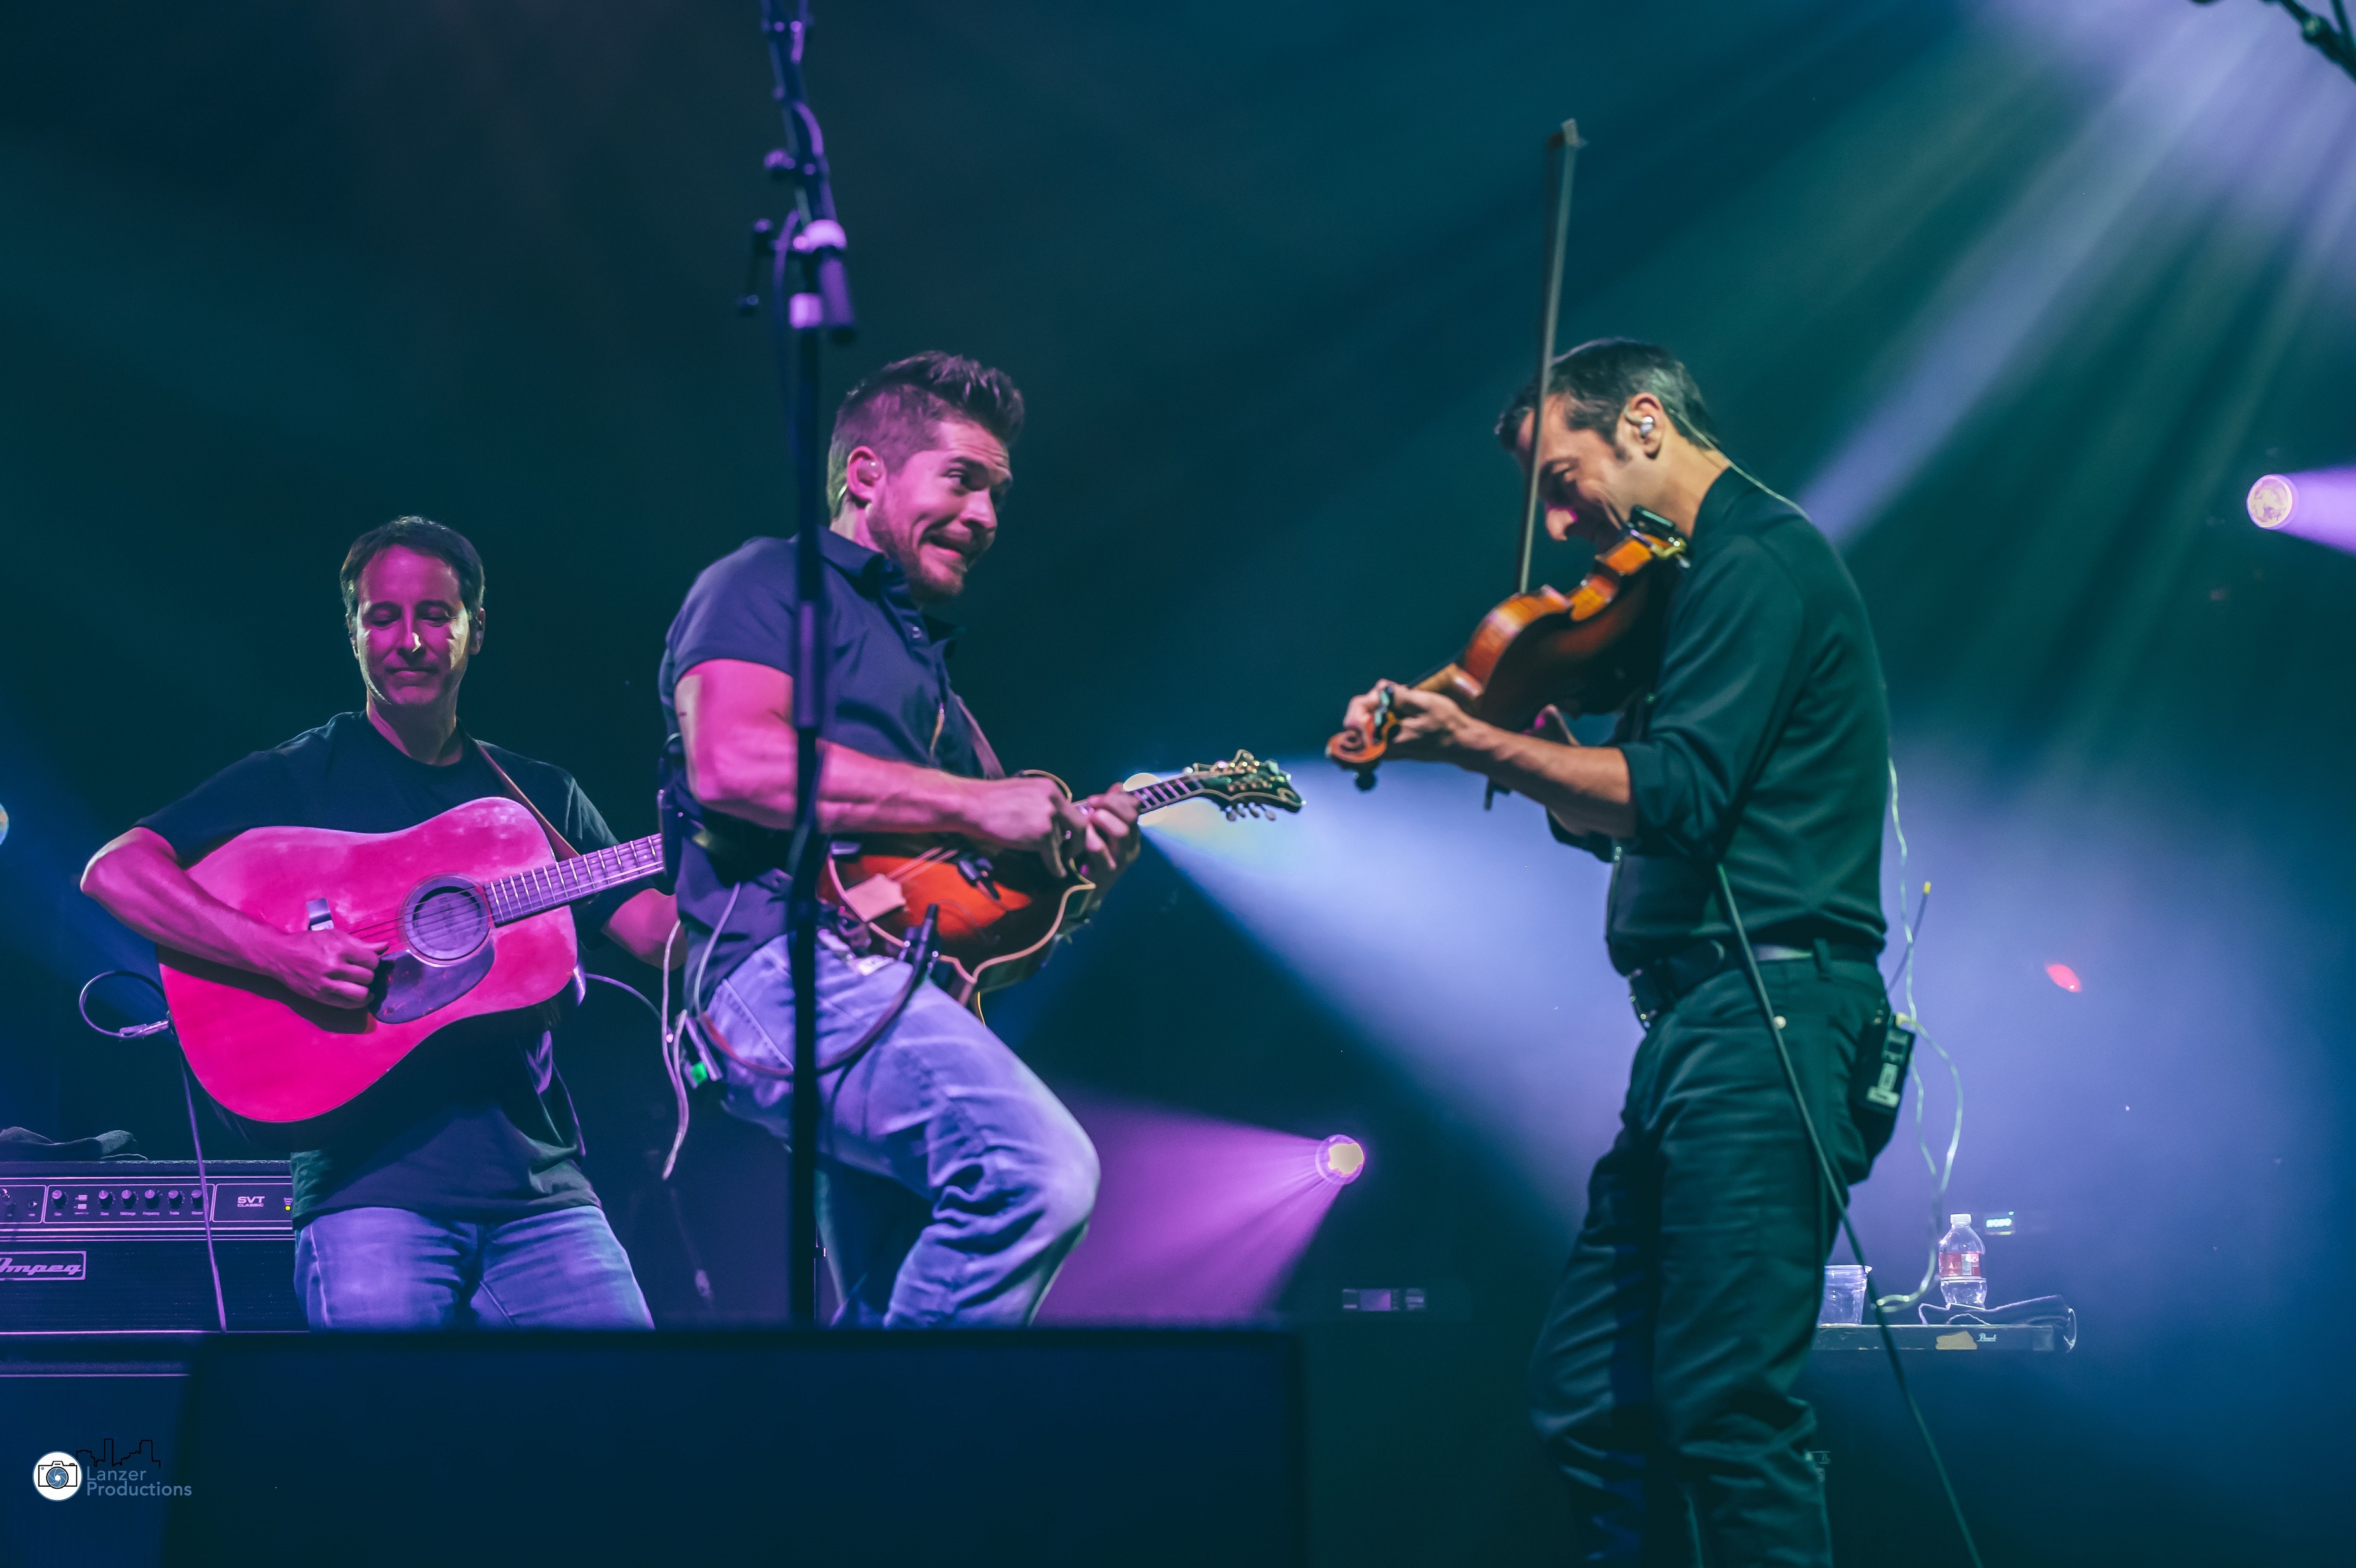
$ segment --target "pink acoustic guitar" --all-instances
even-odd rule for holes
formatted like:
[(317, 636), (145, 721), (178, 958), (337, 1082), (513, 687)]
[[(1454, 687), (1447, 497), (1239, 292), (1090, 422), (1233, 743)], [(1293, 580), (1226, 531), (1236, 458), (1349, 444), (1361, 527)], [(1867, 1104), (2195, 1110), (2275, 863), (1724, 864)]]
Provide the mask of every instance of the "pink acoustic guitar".
[(368, 1008), (335, 1008), (303, 1000), (264, 976), (159, 948), (161, 973), (177, 1032), (197, 1078), (223, 1107), (254, 1122), (303, 1123), (343, 1107), (369, 1089), (429, 1036), (459, 1020), (550, 1003), (572, 983), (577, 957), (574, 929), (562, 907), (661, 871), (659, 834), (558, 862), (536, 818), (516, 800), (486, 797), (404, 831), (382, 835), (273, 826), (241, 832), (190, 867), (190, 877), (225, 903), (286, 930), (334, 929), (388, 944)]

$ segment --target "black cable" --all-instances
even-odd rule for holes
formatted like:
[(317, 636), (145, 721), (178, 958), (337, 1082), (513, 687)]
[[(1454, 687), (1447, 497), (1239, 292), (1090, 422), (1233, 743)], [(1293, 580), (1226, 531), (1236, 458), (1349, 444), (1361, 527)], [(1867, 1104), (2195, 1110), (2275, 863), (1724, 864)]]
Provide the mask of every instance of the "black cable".
[[(85, 1025), (95, 1032), (120, 1039), (142, 1038), (172, 1029), (167, 999), (156, 979), (136, 970), (116, 969), (100, 972), (85, 983), (77, 996), (78, 1012)], [(91, 991), (103, 980), (118, 976), (132, 978), (152, 988), (167, 1005), (166, 1018), (114, 1030), (97, 1024), (89, 1015), (88, 1001)], [(228, 1333), (225, 1302), (213, 1230), (213, 1208), (216, 1197), (209, 1179), (194, 1099), (193, 1079), (183, 1049), (179, 1062), (198, 1172), (198, 1193), (220, 1330)]]
[(180, 1067), (198, 1176), (198, 1187), (206, 1245), (217, 1309), (217, 1319), (221, 1332), (228, 1333), (225, 1302), (213, 1231), (213, 1211), (216, 1196), (208, 1179), (194, 1099), (193, 1079), (183, 1052)]
[(661, 1015), (655, 1003), (646, 997), (633, 986), (616, 978), (584, 970), (585, 979), (605, 983), (624, 992), (645, 1005), (655, 1017), (659, 1030), (662, 1026)]
[[(1849, 1216), (1846, 1195), (1824, 1151), (1776, 1014), (1741, 919), (1722, 862), (1714, 865), (1722, 903), (1745, 961), (1746, 972), (1779, 1058), (1784, 1077), (1820, 1175), (1858, 1266), (1869, 1267)], [(1900, 1354), (1879, 1303), (1869, 1286), (1866, 1294), (1901, 1396), (1916, 1425), (1974, 1568), (1985, 1566), (1933, 1437), (1907, 1381)]]
[[(708, 1272), (688, 1229), (676, 1188), (668, 1184), (667, 1172), (660, 1184), (667, 1199), (671, 1218), (691, 1272), (692, 1285), (705, 1310), (709, 1311), (713, 1305), (712, 1290)], [(657, 1004), (627, 983), (614, 977), (584, 971), (586, 979), (601, 982), (624, 992), (648, 1007), (656, 1019), (659, 1036), (664, 1030), (662, 1014)]]
[[(935, 905), (904, 944), (900, 957), (911, 969), (910, 978), (894, 1004), (873, 1022), (859, 1040), (831, 1058), (819, 1062), (819, 1077), (830, 1077), (850, 1067), (879, 1043), (929, 977), (937, 942), (938, 907)], [(791, 1067), (776, 1069), (752, 1062), (735, 1054), (710, 1026), (700, 1011), (694, 1016), (699, 1030), (731, 1061), (757, 1076), (789, 1081), (796, 1076)]]
[(88, 1005), (90, 993), (94, 987), (107, 979), (121, 976), (136, 980), (156, 991), (160, 999), (164, 995), (160, 984), (152, 977), (139, 971), (127, 969), (114, 969), (100, 972), (85, 982), (77, 997), (78, 1011), (86, 1026), (95, 1032), (118, 1039), (131, 1039), (149, 1036), (170, 1029), (171, 1024), (168, 1014), (164, 1019), (118, 1029), (102, 1026), (91, 1017)]

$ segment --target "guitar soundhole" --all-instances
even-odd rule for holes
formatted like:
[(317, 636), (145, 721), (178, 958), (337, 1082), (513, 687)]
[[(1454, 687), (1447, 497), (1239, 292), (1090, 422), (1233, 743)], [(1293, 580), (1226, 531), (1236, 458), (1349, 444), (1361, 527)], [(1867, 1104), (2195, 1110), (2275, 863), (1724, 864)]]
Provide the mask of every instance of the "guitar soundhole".
[(401, 920), (409, 950), (427, 962), (450, 963), (467, 957), (482, 946), (491, 929), (490, 911), (481, 889), (462, 878), (447, 877), (426, 884), (412, 896)]

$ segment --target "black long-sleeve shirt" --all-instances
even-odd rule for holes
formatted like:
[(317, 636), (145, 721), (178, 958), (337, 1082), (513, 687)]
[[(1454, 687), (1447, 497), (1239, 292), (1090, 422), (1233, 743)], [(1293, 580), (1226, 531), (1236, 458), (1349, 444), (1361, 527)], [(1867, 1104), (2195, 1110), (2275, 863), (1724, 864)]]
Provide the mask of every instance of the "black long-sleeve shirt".
[(1649, 690), (1623, 709), (1613, 742), (1628, 760), (1635, 828), (1623, 843), (1554, 828), (1557, 837), (1616, 861), (1606, 917), (1610, 958), (1623, 974), (1729, 929), (1714, 894), (1713, 860), (1722, 859), (1751, 940), (1804, 945), (1819, 937), (1879, 950), (1887, 932), (1879, 898), (1880, 815), (1887, 801), (1889, 720), (1880, 666), (1861, 598), (1834, 548), (1796, 507), (1730, 467), (1705, 494), (1665, 618), (1658, 671)]

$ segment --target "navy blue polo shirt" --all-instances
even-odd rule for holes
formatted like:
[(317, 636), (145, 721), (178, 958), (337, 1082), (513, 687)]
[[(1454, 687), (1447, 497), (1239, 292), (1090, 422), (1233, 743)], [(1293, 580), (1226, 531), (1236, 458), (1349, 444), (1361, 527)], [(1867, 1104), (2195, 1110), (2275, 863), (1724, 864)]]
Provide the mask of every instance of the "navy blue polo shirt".
[[(830, 531), (819, 541), (827, 569), (823, 629), (830, 654), (824, 735), (828, 741), (878, 757), (976, 778), (985, 773), (970, 723), (951, 688), (947, 662), (958, 628), (922, 612), (896, 563)], [(700, 574), (670, 628), (658, 679), (676, 781), (685, 794), (675, 693), (679, 675), (709, 660), (734, 659), (796, 674), (797, 544), (792, 539), (754, 538)], [(721, 882), (702, 851), (690, 841), (683, 849), (677, 884), (678, 907), (696, 959), (726, 912), (725, 929), (710, 955), (708, 977), (716, 978), (785, 929), (788, 879), (774, 870), (738, 886)]]

